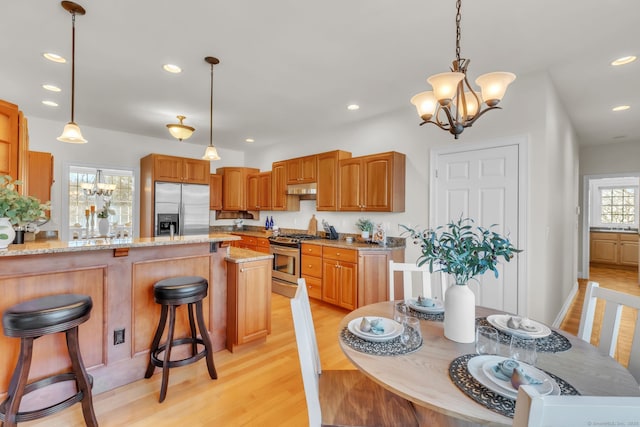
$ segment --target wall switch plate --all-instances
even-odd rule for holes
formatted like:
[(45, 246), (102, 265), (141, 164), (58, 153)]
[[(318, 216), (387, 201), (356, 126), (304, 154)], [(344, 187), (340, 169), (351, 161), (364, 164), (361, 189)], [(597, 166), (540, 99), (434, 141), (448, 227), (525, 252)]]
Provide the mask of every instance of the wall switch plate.
[(121, 344), (125, 342), (125, 329), (117, 329), (115, 330), (114, 331), (114, 345), (116, 345)]

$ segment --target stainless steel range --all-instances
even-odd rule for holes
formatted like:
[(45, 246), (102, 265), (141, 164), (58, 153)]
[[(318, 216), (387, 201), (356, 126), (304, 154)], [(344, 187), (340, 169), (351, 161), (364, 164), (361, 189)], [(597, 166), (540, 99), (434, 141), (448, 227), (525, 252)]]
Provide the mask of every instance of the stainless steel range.
[(281, 235), (269, 237), (270, 245), (270, 253), (273, 254), (272, 291), (288, 297), (293, 297), (297, 287), (297, 281), (301, 274), (300, 267), (301, 256), (300, 253), (301, 243), (306, 240), (318, 239), (318, 236), (307, 234), (281, 234)]

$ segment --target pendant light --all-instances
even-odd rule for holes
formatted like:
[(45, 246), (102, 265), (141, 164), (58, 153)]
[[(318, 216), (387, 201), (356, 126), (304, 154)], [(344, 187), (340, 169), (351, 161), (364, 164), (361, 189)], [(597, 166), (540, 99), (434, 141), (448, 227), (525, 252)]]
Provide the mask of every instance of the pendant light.
[(433, 91), (422, 92), (414, 96), (411, 101), (417, 108), (418, 114), (423, 121), (420, 125), (431, 123), (452, 134), (456, 140), (465, 128), (472, 126), (475, 121), (486, 112), (495, 109), (501, 109), (498, 105), (505, 93), (508, 85), (514, 81), (516, 77), (512, 72), (494, 72), (485, 74), (478, 77), (475, 82), (480, 86), (480, 95), (471, 87), (467, 79), (467, 70), (470, 60), (460, 57), (461, 19), (461, 0), (456, 0), (456, 59), (453, 61), (451, 71), (430, 76), (426, 81), (432, 86)]
[(70, 143), (82, 144), (87, 142), (82, 135), (79, 126), (74, 121), (74, 109), (75, 87), (75, 20), (76, 14), (83, 15), (85, 14), (85, 10), (82, 6), (70, 1), (62, 1), (61, 3), (62, 7), (72, 15), (72, 59), (71, 63), (72, 67), (71, 88), (71, 121), (65, 125), (63, 132), (57, 139), (58, 141)]
[(183, 120), (187, 117), (180, 115), (176, 116), (179, 121), (179, 124), (167, 124), (166, 126), (171, 134), (173, 136), (177, 139), (181, 141), (188, 138), (192, 135), (195, 130), (195, 128), (183, 124)]
[(203, 59), (210, 65), (211, 84), (210, 85), (210, 128), (209, 145), (206, 149), (204, 154), (203, 159), (212, 161), (221, 160), (213, 143), (213, 81), (213, 66), (219, 63), (219, 61), (217, 58), (208, 56)]

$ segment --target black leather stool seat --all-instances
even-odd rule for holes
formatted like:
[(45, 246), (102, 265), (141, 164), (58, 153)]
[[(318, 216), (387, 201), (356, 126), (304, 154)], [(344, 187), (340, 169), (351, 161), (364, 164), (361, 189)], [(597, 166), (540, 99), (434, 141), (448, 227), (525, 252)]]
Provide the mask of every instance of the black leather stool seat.
[[(216, 379), (217, 375), (213, 360), (211, 341), (204, 320), (202, 303), (208, 292), (208, 280), (198, 276), (179, 276), (160, 280), (154, 284), (154, 298), (156, 303), (161, 304), (161, 313), (158, 326), (150, 348), (149, 362), (145, 374), (145, 378), (151, 378), (156, 367), (162, 368), (162, 379), (159, 402), (164, 402), (168, 386), (169, 369), (193, 363), (205, 357), (210, 379)], [(182, 338), (174, 339), (174, 331), (176, 320), (176, 307), (187, 303), (189, 322), (190, 336)], [(190, 356), (177, 360), (171, 360), (172, 347), (189, 344), (191, 348)], [(167, 322), (167, 316), (169, 320), (166, 343), (159, 345)], [(197, 336), (196, 323), (200, 333), (200, 337)], [(198, 351), (198, 345), (203, 346), (202, 350)], [(163, 358), (159, 357), (163, 352)]]
[(207, 296), (208, 286), (207, 280), (201, 277), (195, 276), (181, 276), (160, 280), (154, 286), (154, 294), (155, 302), (159, 304), (172, 305), (177, 305), (191, 303), (201, 300)]
[[(6, 336), (20, 338), (20, 352), (17, 364), (11, 379), (6, 399), (0, 405), (0, 419), (5, 427), (15, 427), (17, 423), (42, 418), (67, 408), (81, 401), (83, 415), (87, 426), (98, 427), (92, 404), (92, 378), (86, 372), (80, 352), (78, 326), (89, 319), (93, 301), (90, 296), (75, 294), (63, 294), (43, 297), (23, 302), (8, 308), (3, 314), (3, 328)], [(71, 365), (71, 371), (46, 377), (27, 384), (32, 357), (34, 341), (41, 336), (64, 331)], [(45, 408), (21, 412), (19, 410), (23, 396), (50, 385), (73, 380), (76, 386), (76, 393), (69, 397)]]
[(92, 308), (92, 301), (89, 296), (76, 294), (64, 294), (44, 297), (24, 302), (13, 306), (6, 310), (3, 316), (3, 326), (5, 335), (11, 337), (35, 337), (67, 330), (82, 323), (88, 319)]

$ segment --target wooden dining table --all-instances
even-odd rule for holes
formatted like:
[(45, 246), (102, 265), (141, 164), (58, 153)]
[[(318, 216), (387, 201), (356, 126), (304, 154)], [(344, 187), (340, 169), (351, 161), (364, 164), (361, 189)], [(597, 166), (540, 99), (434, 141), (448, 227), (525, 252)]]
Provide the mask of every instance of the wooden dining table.
[[(421, 425), (454, 426), (510, 426), (514, 420), (493, 411), (471, 399), (453, 383), (449, 374), (449, 367), (453, 360), (460, 356), (475, 353), (475, 343), (463, 344), (445, 338), (443, 321), (420, 320), (423, 343), (419, 349), (408, 354), (388, 356), (374, 355), (352, 349), (340, 336), (342, 331), (352, 319), (367, 316), (393, 318), (394, 301), (387, 301), (364, 306), (346, 315), (339, 328), (340, 348), (356, 367), (373, 380), (392, 392), (414, 402)], [(561, 378), (570, 384), (582, 395), (602, 396), (606, 395), (627, 396), (640, 396), (639, 385), (627, 369), (608, 356), (600, 353), (597, 348), (568, 333), (551, 328), (568, 339), (571, 345), (569, 350), (555, 353), (539, 352), (536, 367)], [(502, 312), (482, 307), (476, 307), (476, 318)], [(508, 356), (508, 346), (500, 344), (499, 355)]]

